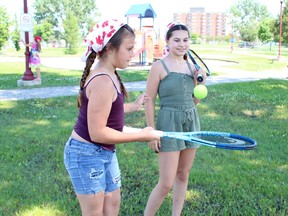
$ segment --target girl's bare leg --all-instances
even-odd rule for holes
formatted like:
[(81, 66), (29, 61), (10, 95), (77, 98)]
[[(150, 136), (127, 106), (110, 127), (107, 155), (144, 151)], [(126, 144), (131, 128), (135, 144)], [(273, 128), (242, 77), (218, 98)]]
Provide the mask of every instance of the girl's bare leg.
[(190, 171), (192, 167), (193, 163), (197, 150), (198, 149), (184, 149), (186, 150), (182, 150), (180, 154), (178, 167), (176, 177), (174, 182), (173, 191), (173, 200), (172, 215), (175, 216), (180, 216), (182, 211), (186, 195), (187, 188), (189, 177)]
[(36, 78), (33, 80), (41, 80), (40, 69), (41, 68), (36, 68)]
[(173, 186), (173, 184), (177, 171), (178, 164), (180, 152), (176, 152), (159, 152), (158, 156), (159, 168), (159, 180), (157, 184), (150, 195), (145, 209), (144, 216), (154, 216), (161, 205), (166, 196), (169, 192)]

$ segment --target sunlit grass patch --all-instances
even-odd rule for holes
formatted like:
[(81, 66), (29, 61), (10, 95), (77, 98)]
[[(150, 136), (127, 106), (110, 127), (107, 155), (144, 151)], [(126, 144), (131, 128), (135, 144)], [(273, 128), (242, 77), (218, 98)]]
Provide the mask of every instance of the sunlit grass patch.
[(24, 211), (16, 214), (16, 216), (49, 216), (65, 216), (66, 214), (56, 209), (55, 207), (47, 205), (48, 206), (46, 206), (40, 205), (42, 206), (37, 206), (30, 208), (32, 209), (26, 210)]
[[(218, 131), (236, 133), (250, 137), (257, 141), (257, 148), (249, 151), (233, 151), (204, 147), (199, 148), (190, 174), (186, 201), (182, 215), (212, 215), (216, 213), (220, 215), (285, 215), (288, 211), (287, 203), (288, 191), (287, 181), (288, 177), (287, 157), (288, 153), (287, 143), (288, 99), (287, 80), (271, 80), (243, 83), (234, 83), (209, 86), (209, 95), (197, 106), (200, 117), (202, 130)], [(45, 99), (36, 99), (20, 101), (0, 101), (0, 153), (1, 170), (0, 179), (0, 215), (81, 215), (81, 211), (70, 180), (63, 163), (63, 151), (65, 143), (70, 135), (77, 117), (76, 96)], [(129, 143), (117, 146), (117, 153), (122, 176), (122, 199), (120, 215), (143, 215), (144, 209), (149, 196), (158, 179), (158, 155), (148, 148), (146, 143)], [(125, 124), (141, 128), (145, 127), (145, 114), (143, 110), (137, 113), (125, 114)], [(173, 190), (171, 191), (159, 211), (159, 215), (171, 215)], [(131, 92), (131, 102), (142, 92)]]

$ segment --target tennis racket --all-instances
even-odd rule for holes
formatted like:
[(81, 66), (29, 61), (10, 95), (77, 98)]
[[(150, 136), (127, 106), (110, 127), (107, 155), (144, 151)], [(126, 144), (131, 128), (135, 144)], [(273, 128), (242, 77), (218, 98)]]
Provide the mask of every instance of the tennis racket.
[[(228, 133), (224, 132), (206, 131), (190, 132), (165, 132), (157, 130), (152, 131), (159, 136), (165, 138), (169, 138), (182, 140), (206, 146), (224, 149), (231, 150), (251, 150), (255, 148), (257, 146), (257, 142), (251, 138), (237, 134)], [(140, 132), (138, 131), (142, 129), (136, 128), (131, 128), (127, 127), (122, 131), (127, 132)]]
[[(207, 75), (208, 76), (210, 76), (211, 73), (208, 67), (203, 60), (198, 54), (197, 56), (197, 53), (191, 49), (189, 49), (189, 51), (187, 53), (188, 56), (190, 60), (191, 60), (195, 67), (197, 71), (201, 68)], [(197, 77), (197, 81), (200, 82), (204, 81), (203, 80), (202, 74), (201, 76), (200, 73)], [(197, 58), (198, 62), (196, 60)]]

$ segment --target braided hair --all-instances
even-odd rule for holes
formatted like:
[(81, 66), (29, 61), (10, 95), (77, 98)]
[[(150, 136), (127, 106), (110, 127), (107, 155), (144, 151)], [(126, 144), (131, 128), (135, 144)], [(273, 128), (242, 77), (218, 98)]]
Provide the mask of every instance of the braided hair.
[(92, 52), (88, 57), (86, 61), (86, 65), (83, 72), (80, 82), (80, 87), (79, 94), (77, 100), (77, 105), (79, 109), (81, 107), (81, 103), (82, 99), (83, 91), (86, 80), (90, 73), (91, 69), (92, 66), (96, 58), (97, 54), (96, 52), (92, 51)]

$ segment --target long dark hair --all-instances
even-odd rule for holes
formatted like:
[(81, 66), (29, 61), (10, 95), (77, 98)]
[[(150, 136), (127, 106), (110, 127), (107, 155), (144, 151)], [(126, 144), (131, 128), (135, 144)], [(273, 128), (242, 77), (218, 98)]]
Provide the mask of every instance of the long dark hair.
[[(166, 34), (165, 38), (167, 41), (172, 37), (172, 33), (177, 30), (182, 30), (187, 31), (189, 39), (190, 37), (190, 33), (188, 27), (182, 24), (178, 24), (176, 25), (175, 25), (168, 30)], [(187, 54), (184, 54), (183, 59), (186, 60), (187, 60), (188, 57)]]
[(41, 52), (41, 43), (37, 41), (36, 44), (37, 42), (37, 48), (38, 52)]
[[(135, 34), (133, 30), (129, 25), (125, 24), (116, 32), (108, 42), (111, 48), (113, 48), (117, 51), (118, 51), (122, 42), (123, 38), (124, 38), (128, 35), (135, 37)], [(86, 80), (90, 73), (91, 69), (92, 66), (97, 56), (97, 54), (92, 48), (92, 52), (88, 57), (86, 61), (86, 65), (83, 72), (80, 82), (80, 87), (79, 94), (77, 99), (77, 103), (79, 109), (80, 108), (82, 99), (83, 91)], [(116, 70), (115, 69), (115, 74), (119, 80), (121, 91), (127, 99), (129, 97), (128, 92), (127, 92), (120, 76)], [(107, 44), (99, 54), (98, 53), (100, 59), (104, 55), (107, 50)]]
[(190, 37), (190, 33), (188, 27), (182, 24), (178, 24), (176, 25), (175, 25), (168, 30), (166, 34), (165, 39), (168, 40), (172, 37), (172, 33), (177, 30), (183, 30), (188, 32), (189, 39)]

